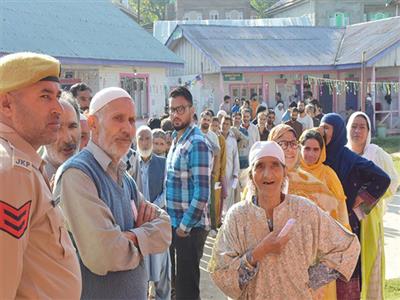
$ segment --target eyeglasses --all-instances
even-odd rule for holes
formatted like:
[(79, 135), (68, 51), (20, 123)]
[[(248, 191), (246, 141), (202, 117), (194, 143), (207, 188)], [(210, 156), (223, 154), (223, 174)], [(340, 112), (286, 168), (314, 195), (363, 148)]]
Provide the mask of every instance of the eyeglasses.
[(177, 107), (173, 108), (175, 107), (171, 107), (169, 108), (169, 112), (172, 116), (172, 114), (177, 113), (178, 115), (182, 115), (186, 110), (186, 108), (191, 107), (191, 105), (185, 105), (187, 106), (182, 105)]
[(293, 149), (297, 149), (299, 146), (298, 141), (294, 140), (290, 141), (282, 141), (278, 142), (278, 146), (279, 144), (280, 146), (283, 150), (287, 150), (288, 148), (289, 147)]

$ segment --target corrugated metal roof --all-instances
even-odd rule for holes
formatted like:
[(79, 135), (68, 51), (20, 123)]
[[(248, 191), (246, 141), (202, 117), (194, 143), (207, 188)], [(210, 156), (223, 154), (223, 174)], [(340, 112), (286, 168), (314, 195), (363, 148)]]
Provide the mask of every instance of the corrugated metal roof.
[(253, 27), (256, 26), (313, 26), (312, 19), (308, 16), (302, 16), (300, 17), (277, 18), (257, 19), (251, 19), (231, 20), (227, 19), (209, 20), (189, 20), (157, 21), (154, 23), (153, 34), (157, 39), (163, 43), (167, 41), (169, 37), (176, 27), (177, 25), (184, 24), (214, 25), (240, 26), (238, 27), (247, 26)]
[(198, 48), (221, 68), (247, 67), (255, 69), (263, 67), (282, 67), (315, 67), (328, 69), (343, 68), (349, 65), (361, 64), (361, 53), (366, 50), (366, 63), (372, 64), (383, 55), (394, 47), (400, 47), (400, 16), (394, 18), (348, 26), (347, 28), (294, 26), (290, 27), (246, 27), (203, 25), (179, 25), (166, 44), (171, 48), (183, 36)]
[(344, 29), (340, 29), (325, 27), (249, 27), (186, 25), (179, 25), (178, 29), (182, 30), (185, 37), (191, 42), (201, 49), (221, 67), (266, 67), (299, 66), (309, 66), (332, 65), (339, 45)]
[(109, 1), (105, 0), (90, 1), (86, 0), (74, 1), (52, 0), (20, 0), (16, 1), (0, 1), (0, 52), (7, 53), (22, 51), (30, 51), (46, 53), (58, 57), (77, 59), (110, 60), (118, 64), (116, 61), (152, 63), (153, 65), (174, 64), (182, 64), (183, 61), (121, 11)]
[(279, 9), (286, 7), (288, 7), (296, 3), (298, 3), (303, 1), (305, 0), (280, 0), (278, 1), (266, 10), (267, 14), (268, 13), (274, 10)]
[(392, 18), (371, 22), (363, 23), (347, 26), (346, 29), (342, 44), (339, 50), (336, 63), (337, 65), (360, 63), (363, 51), (366, 51), (366, 61), (368, 61), (376, 56), (386, 49), (393, 45), (400, 42), (400, 17), (396, 17)]

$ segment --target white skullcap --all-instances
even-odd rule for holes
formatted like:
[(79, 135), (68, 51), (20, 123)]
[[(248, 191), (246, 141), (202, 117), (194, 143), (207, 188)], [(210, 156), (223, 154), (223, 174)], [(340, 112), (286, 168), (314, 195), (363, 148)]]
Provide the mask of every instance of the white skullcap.
[(227, 115), (226, 111), (222, 110), (219, 110), (217, 114), (218, 118), (220, 116), (226, 117)]
[(80, 121), (87, 121), (87, 118), (84, 114), (80, 113)]
[(274, 157), (278, 159), (281, 163), (285, 165), (285, 158), (284, 153), (282, 149), (276, 142), (272, 141), (258, 141), (251, 147), (249, 155), (249, 160), (250, 166), (252, 165), (258, 160), (264, 157)]
[(119, 98), (128, 98), (132, 100), (131, 96), (124, 89), (117, 87), (108, 87), (110, 88), (105, 88), (96, 93), (92, 99), (90, 103), (89, 110), (89, 115), (93, 115), (94, 114), (106, 105), (115, 100)]
[(140, 133), (146, 131), (150, 133), (150, 135), (152, 135), (152, 131), (150, 127), (146, 125), (142, 125), (137, 129), (136, 134), (137, 138), (138, 137)]

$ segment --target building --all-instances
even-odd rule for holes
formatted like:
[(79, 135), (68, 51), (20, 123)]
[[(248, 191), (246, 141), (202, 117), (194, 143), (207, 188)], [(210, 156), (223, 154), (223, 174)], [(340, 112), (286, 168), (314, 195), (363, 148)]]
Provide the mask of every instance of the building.
[(266, 11), (267, 17), (275, 18), (290, 17), (295, 17), (307, 15), (313, 20), (315, 26), (331, 26), (342, 27), (347, 25), (370, 21), (378, 20), (398, 15), (398, 2), (387, 0), (279, 0)]
[(166, 20), (206, 20), (229, 19), (250, 19), (256, 17), (256, 11), (251, 6), (248, 0), (204, 0), (200, 1), (196, 0), (176, 0), (167, 7), (167, 11)]
[(168, 39), (171, 35), (171, 34), (175, 29), (177, 25), (184, 24), (222, 25), (237, 26), (241, 27), (246, 26), (254, 27), (255, 26), (313, 26), (310, 18), (306, 16), (301, 17), (283, 18), (255, 19), (229, 20), (186, 20), (176, 21), (178, 20), (170, 21), (158, 21), (154, 22), (153, 35), (154, 37), (164, 44)]
[(59, 59), (62, 64), (61, 81), (63, 88), (68, 88), (73, 84), (82, 81), (88, 83), (95, 93), (104, 87), (119, 86), (127, 90), (136, 102), (138, 119), (163, 113), (166, 99), (167, 87), (166, 71), (169, 67), (183, 67), (183, 61), (142, 28), (130, 17), (109, 1), (104, 0), (94, 1), (59, 1), (55, 0), (41, 1), (19, 0), (21, 1), (0, 1), (1, 18), (0, 23), (1, 32), (0, 55), (23, 51), (39, 52), (51, 55)]
[[(335, 111), (344, 113), (348, 109), (358, 109), (361, 105), (361, 90), (359, 82), (362, 78), (361, 69), (364, 65), (364, 81), (380, 83), (376, 84), (369, 83), (367, 91), (372, 93), (377, 109), (377, 121), (387, 122), (390, 127), (398, 126), (400, 99), (399, 86), (400, 82), (400, 17), (353, 25), (344, 28), (299, 26), (267, 27), (247, 27), (200, 25), (178, 25), (165, 44), (185, 61), (185, 67), (181, 69), (169, 69), (170, 86), (182, 84), (189, 85), (192, 91), (198, 111), (208, 108), (217, 109), (225, 94), (247, 98), (254, 94), (267, 101), (270, 108), (275, 106), (274, 96), (276, 92), (280, 92), (286, 106), (292, 101), (302, 98), (305, 89), (310, 89), (323, 106), (325, 112)], [(389, 105), (388, 93), (392, 100)]]

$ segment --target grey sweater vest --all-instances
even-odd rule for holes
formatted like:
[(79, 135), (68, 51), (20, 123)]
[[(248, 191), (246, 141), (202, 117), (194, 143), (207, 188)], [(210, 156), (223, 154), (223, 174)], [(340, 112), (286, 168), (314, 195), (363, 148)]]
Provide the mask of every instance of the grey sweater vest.
[[(106, 173), (88, 150), (85, 149), (78, 154), (70, 159), (63, 165), (58, 180), (61, 178), (63, 173), (70, 168), (75, 168), (80, 170), (92, 179), (98, 191), (98, 195), (110, 209), (116, 222), (120, 227), (122, 231), (127, 231), (134, 227), (133, 213), (130, 203), (131, 198), (137, 203), (137, 188), (135, 183), (131, 177), (125, 172), (123, 179), (123, 187), (120, 186)], [(137, 268), (128, 271), (110, 272), (104, 276), (97, 275), (93, 273), (83, 264), (81, 259), (79, 259), (82, 273), (82, 299), (135, 299), (142, 300), (147, 299), (147, 274), (142, 260)]]
[(146, 199), (149, 201), (153, 203), (159, 194), (161, 194), (164, 188), (165, 170), (166, 163), (166, 159), (164, 157), (156, 156), (158, 155), (153, 155), (151, 159), (148, 172), (149, 180), (149, 191), (150, 199)]

